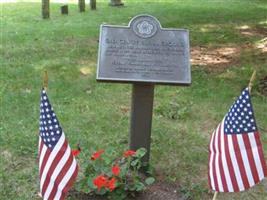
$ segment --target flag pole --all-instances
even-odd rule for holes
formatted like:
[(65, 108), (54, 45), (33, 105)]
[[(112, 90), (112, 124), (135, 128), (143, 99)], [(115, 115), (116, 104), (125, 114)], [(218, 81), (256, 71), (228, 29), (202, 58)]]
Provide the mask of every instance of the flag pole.
[(46, 91), (48, 87), (48, 74), (47, 70), (44, 71), (43, 82), (43, 87)]
[(218, 193), (219, 192), (215, 191), (214, 195), (212, 199), (212, 200), (216, 200), (217, 198)]
[(249, 93), (251, 93), (252, 85), (253, 87), (253, 82), (255, 81), (256, 77), (256, 71), (255, 69), (251, 77), (248, 85)]

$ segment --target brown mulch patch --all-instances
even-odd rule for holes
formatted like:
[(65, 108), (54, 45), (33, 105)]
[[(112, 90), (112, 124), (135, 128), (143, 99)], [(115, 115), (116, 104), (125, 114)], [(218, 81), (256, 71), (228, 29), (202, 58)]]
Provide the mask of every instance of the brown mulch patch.
[(256, 27), (252, 27), (245, 25), (244, 26), (238, 27), (238, 29), (240, 32), (240, 34), (248, 37), (256, 36), (259, 37), (266, 37), (267, 33), (267, 29), (263, 27), (258, 26)]
[(262, 38), (254, 44), (250, 43), (245, 43), (239, 46), (233, 45), (217, 47), (199, 46), (191, 47), (191, 64), (194, 66), (198, 66), (203, 67), (209, 71), (222, 71), (231, 66), (240, 64), (240, 57), (241, 53), (245, 51), (254, 53), (257, 58), (260, 59), (267, 56), (267, 28), (260, 26), (253, 27), (246, 25), (244, 25), (237, 28), (241, 35), (248, 37), (257, 37)]
[(256, 50), (257, 49), (262, 53), (267, 53), (267, 37), (264, 38), (258, 42), (255, 46)]
[(224, 47), (215, 48), (201, 47), (192, 47), (191, 50), (191, 63), (192, 65), (201, 66), (205, 66), (205, 68), (213, 70), (214, 69), (219, 70), (219, 69), (223, 70), (232, 64), (238, 62), (238, 59), (240, 55), (241, 49), (240, 47), (232, 46), (228, 46)]
[[(143, 193), (139, 193), (136, 197), (130, 197), (125, 200), (186, 200), (185, 196), (180, 191), (179, 186), (175, 184), (171, 184), (163, 182), (158, 182), (148, 187)], [(69, 197), (71, 197), (78, 200), (106, 200), (108, 199), (100, 196), (91, 195), (83, 193), (73, 190), (72, 189), (69, 193)]]
[(250, 54), (254, 56), (255, 60), (266, 60), (267, 56), (267, 37), (258, 41), (257, 43), (253, 44), (246, 44), (239, 46), (224, 46), (215, 48), (215, 47), (196, 46), (191, 48), (191, 65), (206, 68), (204, 69), (213, 72), (211, 71), (221, 72), (230, 67), (234, 65), (240, 65), (240, 56), (242, 52), (246, 52), (246, 53), (250, 52)]

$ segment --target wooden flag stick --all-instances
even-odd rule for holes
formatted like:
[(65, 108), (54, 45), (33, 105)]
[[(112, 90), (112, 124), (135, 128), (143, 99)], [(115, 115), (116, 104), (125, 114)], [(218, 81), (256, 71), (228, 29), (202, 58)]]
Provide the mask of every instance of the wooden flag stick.
[(212, 200), (216, 200), (217, 198), (218, 193), (217, 190), (214, 194), (213, 198), (212, 199)]
[(43, 82), (43, 87), (46, 91), (48, 87), (48, 74), (47, 70), (44, 71)]
[(256, 76), (256, 71), (255, 69), (251, 77), (248, 85), (249, 91), (250, 94), (251, 92), (252, 87), (253, 85), (254, 80), (255, 82)]

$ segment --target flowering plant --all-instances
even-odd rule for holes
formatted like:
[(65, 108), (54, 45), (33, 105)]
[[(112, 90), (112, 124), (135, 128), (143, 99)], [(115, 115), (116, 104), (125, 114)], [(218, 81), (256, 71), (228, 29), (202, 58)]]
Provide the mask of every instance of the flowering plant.
[(106, 195), (109, 199), (120, 200), (125, 199), (129, 195), (134, 196), (136, 192), (143, 191), (146, 187), (146, 186), (151, 184), (156, 180), (152, 177), (146, 178), (139, 172), (141, 167), (143, 166), (142, 159), (146, 153), (145, 148), (141, 148), (136, 151), (130, 150), (124, 152), (114, 158), (111, 158), (117, 153), (113, 150), (104, 150), (102, 149), (95, 152), (90, 156), (89, 161), (87, 167), (85, 171), (85, 175), (84, 179), (80, 182), (80, 186), (83, 191), (87, 193), (99, 195)]

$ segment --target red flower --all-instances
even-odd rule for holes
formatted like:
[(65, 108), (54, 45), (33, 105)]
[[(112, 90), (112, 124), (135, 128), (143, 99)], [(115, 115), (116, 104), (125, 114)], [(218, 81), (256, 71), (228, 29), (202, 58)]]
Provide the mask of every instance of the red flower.
[(76, 157), (77, 156), (79, 155), (81, 151), (80, 144), (79, 142), (77, 145), (77, 149), (73, 149), (72, 151), (72, 155)]
[(75, 156), (75, 157), (79, 155), (81, 151), (79, 149), (76, 149), (72, 150), (72, 155)]
[(109, 182), (108, 180), (106, 187), (112, 192), (116, 187), (116, 179), (113, 177)]
[(118, 176), (120, 173), (120, 167), (118, 165), (114, 165), (112, 168), (112, 171), (113, 175)]
[(108, 181), (106, 177), (102, 175), (100, 175), (96, 177), (93, 181), (93, 183), (98, 189), (99, 191), (102, 187), (106, 187), (108, 183)]
[(91, 159), (91, 160), (95, 160), (99, 158), (101, 155), (102, 154), (104, 153), (104, 149), (103, 151), (102, 149), (92, 154)]
[(132, 156), (135, 155), (136, 152), (132, 150), (128, 150), (124, 152), (123, 156), (126, 157)]

